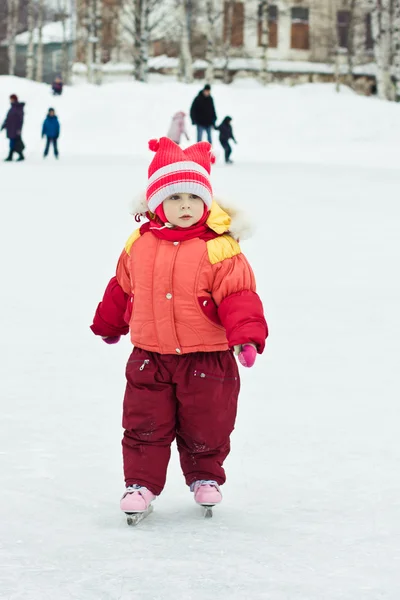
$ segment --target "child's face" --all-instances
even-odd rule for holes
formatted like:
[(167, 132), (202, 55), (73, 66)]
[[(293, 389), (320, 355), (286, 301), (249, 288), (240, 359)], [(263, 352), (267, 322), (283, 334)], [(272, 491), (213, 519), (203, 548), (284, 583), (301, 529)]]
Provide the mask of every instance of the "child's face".
[(198, 222), (203, 217), (204, 211), (204, 205), (203, 201), (200, 197), (193, 194), (181, 193), (169, 196), (163, 203), (164, 212), (168, 222), (175, 226), (186, 228), (190, 227)]

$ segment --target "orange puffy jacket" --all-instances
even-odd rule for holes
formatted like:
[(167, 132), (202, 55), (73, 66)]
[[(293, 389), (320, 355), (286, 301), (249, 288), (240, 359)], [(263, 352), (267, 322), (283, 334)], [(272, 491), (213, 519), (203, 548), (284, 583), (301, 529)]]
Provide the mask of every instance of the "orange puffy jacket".
[(109, 283), (102, 301), (97, 309), (92, 329), (96, 335), (113, 336), (130, 332), (132, 345), (162, 354), (179, 354), (225, 350), (235, 345), (250, 342), (255, 343), (259, 353), (263, 351), (268, 331), (261, 302), (257, 294), (254, 275), (238, 244), (228, 233), (231, 219), (214, 201), (207, 223), (208, 227), (218, 234), (215, 238), (207, 241), (197, 238), (179, 242), (173, 242), (160, 239), (147, 230), (142, 236), (140, 229), (136, 230), (129, 239), (119, 259), (116, 275)]

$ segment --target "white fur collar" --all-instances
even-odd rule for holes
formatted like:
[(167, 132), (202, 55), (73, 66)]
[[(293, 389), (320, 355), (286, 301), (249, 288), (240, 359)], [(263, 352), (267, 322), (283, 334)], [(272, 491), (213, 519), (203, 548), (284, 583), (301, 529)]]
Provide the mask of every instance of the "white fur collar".
[[(215, 200), (222, 210), (226, 212), (231, 217), (231, 224), (229, 230), (230, 235), (237, 240), (242, 240), (249, 239), (254, 234), (254, 226), (253, 224), (245, 212), (235, 207), (231, 206), (224, 200), (215, 199)], [(131, 215), (139, 214), (144, 217), (148, 209), (146, 199), (146, 194), (142, 193), (137, 196), (130, 202), (129, 211)]]

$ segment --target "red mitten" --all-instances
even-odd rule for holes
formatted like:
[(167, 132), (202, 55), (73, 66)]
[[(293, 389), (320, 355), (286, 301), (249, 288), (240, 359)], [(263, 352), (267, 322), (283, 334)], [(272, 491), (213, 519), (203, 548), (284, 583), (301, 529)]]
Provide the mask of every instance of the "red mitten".
[(249, 368), (253, 366), (255, 362), (257, 354), (257, 349), (253, 343), (243, 344), (244, 345), (235, 346), (235, 353), (238, 357), (240, 364), (245, 367)]
[(110, 344), (114, 344), (118, 343), (121, 337), (122, 336), (106, 336), (101, 339), (106, 343), (112, 345)]

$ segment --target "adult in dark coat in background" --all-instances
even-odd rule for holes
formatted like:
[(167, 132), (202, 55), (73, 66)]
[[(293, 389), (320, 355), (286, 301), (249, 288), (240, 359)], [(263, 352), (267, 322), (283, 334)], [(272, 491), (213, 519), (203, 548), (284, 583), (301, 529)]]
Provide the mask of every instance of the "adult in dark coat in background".
[(8, 161), (12, 161), (14, 152), (18, 152), (19, 156), (18, 161), (23, 161), (24, 157), (23, 153), (24, 147), (21, 136), (24, 119), (24, 109), (25, 103), (20, 103), (17, 96), (14, 94), (10, 96), (11, 107), (2, 126), (1, 130), (6, 129), (7, 135), (9, 142), (10, 148), (8, 157), (4, 160)]
[(213, 99), (211, 95), (211, 87), (207, 83), (197, 96), (193, 101), (190, 112), (192, 123), (197, 126), (197, 142), (202, 141), (204, 131), (206, 132), (208, 141), (212, 144), (211, 128), (215, 126), (217, 118)]

